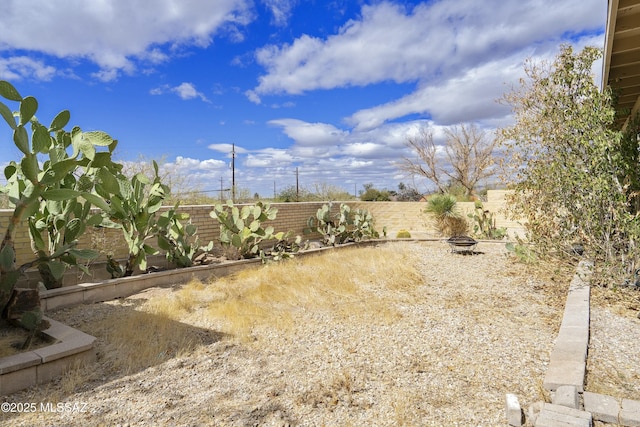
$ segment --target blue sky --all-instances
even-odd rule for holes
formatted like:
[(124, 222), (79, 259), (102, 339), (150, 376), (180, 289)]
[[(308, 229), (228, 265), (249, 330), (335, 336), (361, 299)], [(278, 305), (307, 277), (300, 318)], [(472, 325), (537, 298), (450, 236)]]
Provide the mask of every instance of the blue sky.
[[(495, 102), (523, 76), (523, 63), (528, 57), (536, 61), (551, 61), (562, 43), (603, 46), (607, 2), (603, 0), (481, 0), (401, 1), (327, 0), (100, 0), (3, 0), (0, 4), (0, 79), (8, 80), (24, 95), (36, 96), (40, 105), (38, 118), (46, 124), (62, 109), (71, 110), (71, 124), (86, 130), (104, 130), (119, 141), (117, 159), (132, 162), (140, 157), (165, 159), (165, 166), (189, 175), (202, 191), (219, 188), (221, 178), (230, 183), (230, 145), (237, 145), (236, 176), (237, 185), (266, 196), (295, 183), (295, 168), (299, 167), (300, 185), (311, 188), (322, 183), (337, 185), (352, 193), (367, 183), (393, 190), (401, 180), (427, 190), (427, 183), (403, 175), (396, 164), (409, 154), (404, 142), (425, 126), (431, 126), (437, 141), (442, 141), (444, 127), (462, 123), (474, 123), (490, 132), (511, 122), (510, 109)], [(8, 126), (3, 131), (5, 146), (0, 152), (0, 165), (18, 157)]]

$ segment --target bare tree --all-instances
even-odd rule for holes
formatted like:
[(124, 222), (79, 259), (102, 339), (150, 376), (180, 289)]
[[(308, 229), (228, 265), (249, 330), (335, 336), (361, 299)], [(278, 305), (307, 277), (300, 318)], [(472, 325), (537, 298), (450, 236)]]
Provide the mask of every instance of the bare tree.
[(445, 186), (442, 180), (442, 175), (440, 171), (439, 162), (437, 158), (437, 146), (434, 141), (433, 137), (433, 133), (431, 129), (424, 127), (420, 129), (419, 135), (407, 139), (406, 145), (414, 151), (416, 158), (410, 159), (405, 157), (400, 165), (401, 169), (412, 176), (420, 175), (426, 178), (435, 184), (440, 192), (445, 192)]
[(495, 138), (489, 138), (486, 132), (480, 129), (475, 124), (462, 124), (445, 129), (446, 141), (443, 146), (438, 146), (434, 141), (432, 129), (422, 128), (418, 136), (407, 139), (406, 145), (413, 150), (416, 156), (412, 159), (406, 157), (400, 166), (402, 170), (414, 176), (419, 175), (425, 177), (436, 185), (439, 191), (443, 193), (452, 185), (458, 185), (464, 189), (466, 195), (473, 195), (479, 182), (496, 174), (494, 152), (497, 142)]
[[(202, 204), (216, 202), (215, 198), (208, 196), (202, 189), (202, 184), (190, 178), (188, 172), (183, 172), (179, 168), (173, 167), (167, 162), (166, 155), (155, 161), (159, 166), (159, 176), (162, 183), (168, 185), (171, 191), (164, 203), (169, 204), (173, 204), (178, 201), (182, 204)], [(153, 165), (153, 160), (143, 156), (139, 155), (135, 161), (122, 161), (123, 167), (122, 173), (126, 176), (130, 178), (139, 173), (141, 173), (151, 178), (154, 174)], [(244, 197), (250, 199), (248, 188)]]

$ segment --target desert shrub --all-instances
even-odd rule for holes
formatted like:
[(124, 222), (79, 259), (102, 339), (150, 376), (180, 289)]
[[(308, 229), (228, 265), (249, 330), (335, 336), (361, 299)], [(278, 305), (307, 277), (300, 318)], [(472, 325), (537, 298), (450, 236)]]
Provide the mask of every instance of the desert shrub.
[(527, 264), (531, 264), (537, 262), (538, 259), (530, 245), (525, 242), (520, 238), (516, 238), (516, 242), (506, 242), (506, 250), (520, 262)]
[(363, 185), (365, 190), (360, 196), (360, 201), (390, 201), (391, 199), (389, 191), (385, 190), (379, 190), (373, 187), (373, 183)]
[(397, 232), (396, 238), (400, 239), (403, 238), (411, 238), (411, 235), (409, 231), (407, 230), (402, 229)]
[(456, 207), (457, 201), (454, 196), (447, 194), (439, 194), (431, 197), (427, 202), (425, 212), (432, 215), (435, 228), (442, 235), (446, 237), (465, 235), (468, 230), (468, 223), (458, 211)]

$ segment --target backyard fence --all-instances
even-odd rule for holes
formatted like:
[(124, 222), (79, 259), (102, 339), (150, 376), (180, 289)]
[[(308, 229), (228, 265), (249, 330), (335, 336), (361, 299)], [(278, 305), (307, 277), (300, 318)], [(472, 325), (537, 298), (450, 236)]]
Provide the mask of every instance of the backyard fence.
[[(366, 209), (371, 213), (375, 221), (375, 228), (382, 235), (383, 226), (387, 231), (387, 236), (393, 238), (399, 230), (408, 230), (413, 237), (423, 238), (438, 237), (429, 215), (423, 212), (426, 206), (426, 202), (373, 202), (348, 201), (344, 202), (333, 202), (333, 209), (337, 213), (341, 203), (347, 204), (353, 209)], [(319, 235), (304, 235), (308, 218), (313, 216), (327, 202), (300, 202), (298, 203), (272, 203), (278, 210), (276, 219), (265, 224), (274, 226), (275, 231), (291, 231), (294, 235), (301, 235), (303, 240), (317, 238)], [(103, 228), (91, 228), (80, 238), (78, 247), (94, 249), (118, 259), (127, 259), (128, 249), (120, 230)], [(208, 214), (213, 210), (213, 205), (180, 206), (179, 211), (189, 213), (192, 223), (198, 227), (198, 235), (201, 243), (205, 244), (209, 241), (217, 242), (219, 237), (219, 223)], [(497, 227), (506, 227), (512, 235), (521, 232), (521, 226), (517, 222), (508, 220), (504, 214), (505, 202), (505, 191), (491, 190), (488, 194), (488, 199), (482, 206), (494, 214)], [(17, 230), (15, 241), (17, 264), (20, 265), (33, 259), (28, 227), (25, 221)], [(474, 210), (474, 202), (460, 202), (456, 205), (465, 218)], [(0, 210), (0, 229), (6, 229), (12, 210)], [(96, 261), (104, 261), (104, 257)], [(148, 242), (154, 246), (154, 241)]]

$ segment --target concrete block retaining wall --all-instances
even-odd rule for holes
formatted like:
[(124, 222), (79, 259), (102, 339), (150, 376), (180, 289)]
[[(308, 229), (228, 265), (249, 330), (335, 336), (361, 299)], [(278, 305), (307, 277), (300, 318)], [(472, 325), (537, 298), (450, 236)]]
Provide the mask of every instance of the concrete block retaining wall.
[[(536, 402), (529, 409), (527, 416), (527, 424), (536, 427), (591, 427), (594, 420), (629, 427), (640, 426), (640, 401), (597, 394), (585, 390), (586, 369), (589, 341), (590, 315), (590, 277), (593, 266), (591, 262), (581, 261), (571, 282), (566, 301), (563, 319), (551, 355), (543, 383), (543, 387), (552, 393), (552, 403)], [(522, 413), (516, 396), (507, 393), (506, 406), (507, 421), (510, 426), (519, 427), (523, 425)]]
[(0, 358), (0, 396), (7, 395), (34, 385), (46, 383), (59, 376), (72, 366), (83, 363), (91, 363), (95, 361), (96, 355), (93, 345), (95, 338), (89, 335), (65, 325), (52, 319), (47, 319), (52, 326), (42, 333), (50, 338), (54, 343), (51, 345), (11, 356)]

